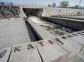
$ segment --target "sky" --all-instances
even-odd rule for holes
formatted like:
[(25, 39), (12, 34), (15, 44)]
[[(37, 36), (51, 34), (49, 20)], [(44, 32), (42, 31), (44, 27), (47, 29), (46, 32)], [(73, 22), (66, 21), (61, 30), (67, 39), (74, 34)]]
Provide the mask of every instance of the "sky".
[[(62, 1), (69, 1), (69, 5), (72, 6), (79, 5), (79, 2), (80, 0), (0, 0), (0, 2), (9, 2), (22, 4), (38, 4), (45, 5), (52, 4), (54, 1), (58, 7), (60, 3)], [(81, 0), (81, 3), (80, 6), (84, 6), (84, 0)]]

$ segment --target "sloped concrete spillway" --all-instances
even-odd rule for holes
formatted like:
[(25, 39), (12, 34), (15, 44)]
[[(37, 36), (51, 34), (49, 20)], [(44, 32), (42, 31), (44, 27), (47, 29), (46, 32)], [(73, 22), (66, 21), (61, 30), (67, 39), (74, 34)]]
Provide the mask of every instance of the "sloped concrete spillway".
[[(27, 31), (26, 27), (28, 28), (28, 29), (29, 32), (30, 27), (29, 29), (28, 26), (29, 28), (29, 24), (28, 23), (25, 27), (25, 24), (22, 18), (20, 19), (11, 19), (10, 21), (6, 21), (6, 22), (1, 24), (0, 27), (1, 31), (0, 32), (1, 37), (0, 35), (0, 41), (1, 41), (3, 45), (2, 45), (0, 45), (1, 46), (0, 49), (3, 46), (5, 47), (1, 49), (0, 50), (0, 62), (84, 62), (84, 31), (75, 32), (73, 33), (60, 36), (53, 38), (55, 37), (51, 34), (50, 34), (46, 31), (45, 31), (40, 27), (32, 21), (27, 19), (28, 20), (24, 19), (29, 23), (30, 23), (30, 24), (35, 30), (36, 31), (37, 31), (40, 36), (41, 34), (41, 38), (43, 38), (43, 40), (36, 42), (30, 42), (30, 38), (28, 37), (30, 37)], [(4, 45), (6, 45), (9, 43), (11, 45), (5, 46)], [(30, 30), (30, 31), (29, 34), (31, 31), (33, 30)], [(19, 45), (16, 45), (17, 43)], [(24, 42), (25, 40), (25, 44)], [(14, 43), (12, 43), (13, 41)], [(16, 44), (14, 44), (15, 42)], [(17, 28), (19, 29), (16, 29)], [(49, 39), (46, 39), (47, 38)], [(45, 39), (47, 40), (44, 40)]]
[(32, 16), (30, 15), (37, 16), (41, 16), (43, 12), (43, 9), (39, 8), (23, 8), (24, 13), (25, 11), (26, 16)]
[[(34, 17), (33, 16), (33, 20), (30, 16), (30, 19), (22, 18), (16, 18), (5, 20), (0, 21), (1, 25), (0, 23), (0, 62), (84, 62), (84, 29), (83, 31), (73, 32), (73, 30), (69, 29), (70, 34), (65, 34), (64, 36), (64, 34), (60, 36), (56, 35), (57, 36), (53, 35), (44, 29), (44, 30), (43, 31), (42, 27), (45, 28), (46, 25), (49, 29), (46, 30), (49, 30), (51, 32), (50, 30), (52, 29), (53, 31), (58, 32), (51, 26), (55, 26), (60, 32), (65, 32), (60, 30), (56, 27), (62, 28), (60, 27), (63, 27), (55, 24), (54, 25), (54, 21), (52, 25), (50, 22), (46, 22), (41, 20), (37, 17), (38, 18)], [(28, 16), (33, 15), (38, 16), (38, 14), (39, 12), (41, 17), (41, 13), (39, 9), (39, 11), (35, 10), (36, 11), (32, 10), (28, 10), (28, 11), (26, 15)], [(34, 40), (38, 40), (40, 39), (36, 39), (39, 36), (41, 40), (36, 42), (31, 42), (31, 40), (34, 41)], [(35, 18), (37, 22), (40, 22), (38, 23), (33, 23), (35, 22)], [(37, 37), (35, 36), (37, 35), (38, 36)], [(61, 23), (59, 24), (61, 25)], [(44, 24), (45, 26), (43, 26)], [(67, 33), (66, 31), (65, 33)], [(36, 33), (36, 35), (34, 34)], [(64, 27), (63, 28), (64, 30)]]
[(33, 31), (32, 29), (26, 21), (22, 18), (13, 18), (9, 19), (4, 19), (0, 20), (0, 49), (10, 46), (23, 43), (28, 43), (29, 42), (36, 41), (40, 40)]

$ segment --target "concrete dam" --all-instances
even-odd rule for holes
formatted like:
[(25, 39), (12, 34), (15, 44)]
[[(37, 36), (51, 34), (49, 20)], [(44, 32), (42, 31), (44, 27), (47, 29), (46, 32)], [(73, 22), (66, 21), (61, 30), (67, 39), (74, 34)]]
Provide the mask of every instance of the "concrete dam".
[[(0, 11), (0, 62), (84, 62), (84, 25), (83, 12), (84, 10), (78, 9), (59, 8), (51, 8), (42, 6), (24, 5), (18, 5), (2, 3), (0, 4), (2, 11)], [(78, 12), (80, 12), (81, 13), (79, 17)], [(59, 9), (62, 12), (60, 13), (59, 14)], [(70, 16), (73, 15), (74, 15), (75, 13), (75, 16)], [(66, 14), (68, 15), (66, 18)], [(82, 14), (81, 12), (82, 10)], [(9, 9), (10, 8), (12, 9)]]

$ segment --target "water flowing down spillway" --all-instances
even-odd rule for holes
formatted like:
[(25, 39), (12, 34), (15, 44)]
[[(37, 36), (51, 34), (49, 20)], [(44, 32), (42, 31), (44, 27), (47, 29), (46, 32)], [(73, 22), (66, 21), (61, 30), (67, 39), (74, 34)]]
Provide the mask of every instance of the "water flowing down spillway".
[(30, 16), (29, 19), (38, 25), (43, 28), (47, 31), (48, 31), (52, 34), (56, 36), (58, 36), (70, 33), (74, 32), (75, 30), (61, 26), (61, 25), (49, 22), (41, 19), (41, 18), (34, 16)]

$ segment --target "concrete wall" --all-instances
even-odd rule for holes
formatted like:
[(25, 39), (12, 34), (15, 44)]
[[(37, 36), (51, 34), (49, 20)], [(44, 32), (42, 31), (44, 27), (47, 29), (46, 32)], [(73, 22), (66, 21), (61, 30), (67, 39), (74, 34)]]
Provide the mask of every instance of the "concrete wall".
[(84, 16), (84, 10), (80, 9), (76, 9), (66, 8), (50, 8), (46, 7), (48, 8), (43, 8), (43, 12), (42, 16), (48, 16), (46, 17), (53, 16), (59, 16), (57, 15), (66, 16), (77, 16), (78, 14), (76, 13), (80, 12), (80, 16)]
[(48, 17), (50, 18), (46, 17), (43, 17), (43, 19), (48, 21), (56, 23), (69, 28), (77, 30), (84, 30), (84, 22), (81, 20), (70, 19), (66, 19), (56, 18), (52, 18)]
[(26, 17), (26, 15), (23, 10), (22, 8), (24, 7), (20, 6), (20, 13), (21, 11), (20, 15), (19, 13), (20, 17)]

